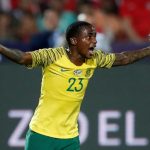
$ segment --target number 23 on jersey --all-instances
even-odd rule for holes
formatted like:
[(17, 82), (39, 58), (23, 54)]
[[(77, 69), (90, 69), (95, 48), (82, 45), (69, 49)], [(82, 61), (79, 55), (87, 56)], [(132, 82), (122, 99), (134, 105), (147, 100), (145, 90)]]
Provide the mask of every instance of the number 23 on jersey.
[(69, 78), (68, 81), (69, 85), (66, 91), (71, 92), (80, 92), (83, 88), (83, 78), (76, 78), (78, 79), (74, 78)]

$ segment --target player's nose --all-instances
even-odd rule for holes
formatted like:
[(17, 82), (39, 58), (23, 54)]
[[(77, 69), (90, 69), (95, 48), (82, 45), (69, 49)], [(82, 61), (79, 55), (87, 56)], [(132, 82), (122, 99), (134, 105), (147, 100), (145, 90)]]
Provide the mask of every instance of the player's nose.
[(92, 41), (92, 43), (96, 46), (97, 41), (95, 36)]

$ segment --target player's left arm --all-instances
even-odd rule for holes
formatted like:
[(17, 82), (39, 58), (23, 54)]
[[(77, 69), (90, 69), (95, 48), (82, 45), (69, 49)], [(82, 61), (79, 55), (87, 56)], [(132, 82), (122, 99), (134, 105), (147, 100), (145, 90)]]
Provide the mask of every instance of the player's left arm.
[(133, 51), (127, 51), (120, 53), (115, 53), (116, 58), (113, 64), (113, 66), (118, 66), (130, 64), (134, 62), (139, 60), (148, 56), (150, 56), (150, 46), (148, 47)]

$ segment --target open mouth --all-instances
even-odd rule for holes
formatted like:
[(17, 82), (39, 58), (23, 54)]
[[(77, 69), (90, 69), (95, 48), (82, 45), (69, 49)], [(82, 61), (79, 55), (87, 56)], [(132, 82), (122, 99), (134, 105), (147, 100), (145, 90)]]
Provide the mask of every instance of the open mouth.
[(94, 47), (90, 47), (89, 50), (92, 51), (94, 50)]
[(89, 47), (89, 51), (93, 51), (95, 49), (96, 45), (92, 45)]
[(91, 56), (95, 53), (93, 52), (95, 47), (90, 47), (89, 49), (89, 53)]

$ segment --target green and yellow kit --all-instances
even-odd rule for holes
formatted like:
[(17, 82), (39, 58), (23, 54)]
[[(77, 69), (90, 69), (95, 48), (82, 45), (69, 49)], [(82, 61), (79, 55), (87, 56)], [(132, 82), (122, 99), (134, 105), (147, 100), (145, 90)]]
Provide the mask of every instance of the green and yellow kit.
[(38, 106), (37, 107), (30, 123), (30, 129), (36, 132), (46, 136), (64, 139), (73, 138), (78, 136), (78, 126), (77, 121), (80, 109), (81, 104), (84, 97), (85, 93), (89, 80), (93, 76), (94, 70), (98, 67), (102, 68), (107, 67), (105, 68), (110, 68), (115, 60), (115, 54), (112, 53), (108, 54), (103, 53), (101, 50), (95, 51), (93, 56), (91, 59), (87, 59), (81, 66), (77, 66), (70, 61), (67, 55), (65, 48), (61, 47), (57, 48), (41, 49), (36, 51), (30, 52), (32, 56), (32, 65), (28, 68), (33, 68), (41, 65), (43, 74), (41, 86), (41, 93)]

